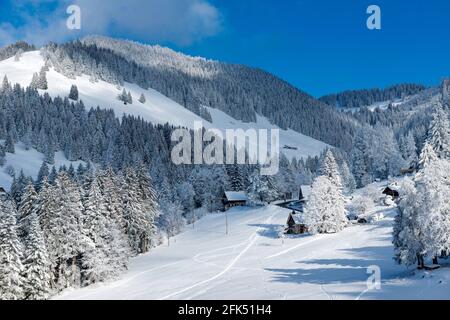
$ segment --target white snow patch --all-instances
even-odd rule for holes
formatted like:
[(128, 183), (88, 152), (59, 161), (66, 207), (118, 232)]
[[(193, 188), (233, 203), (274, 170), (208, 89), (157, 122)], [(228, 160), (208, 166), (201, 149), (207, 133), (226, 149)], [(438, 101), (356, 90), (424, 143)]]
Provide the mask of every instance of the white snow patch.
[[(26, 176), (30, 176), (34, 179), (36, 179), (40, 168), (45, 158), (45, 156), (34, 149), (25, 150), (26, 149), (23, 143), (20, 142), (15, 145), (15, 154), (6, 153), (6, 162), (4, 166), (0, 168), (0, 185), (6, 190), (10, 189), (13, 178), (5, 171), (9, 167), (13, 167), (17, 177), (22, 169)], [(58, 168), (64, 165), (68, 167), (72, 164), (76, 170), (80, 163), (85, 163), (82, 161), (68, 161), (62, 152), (55, 152), (55, 167)], [(50, 164), (49, 167), (51, 169)]]

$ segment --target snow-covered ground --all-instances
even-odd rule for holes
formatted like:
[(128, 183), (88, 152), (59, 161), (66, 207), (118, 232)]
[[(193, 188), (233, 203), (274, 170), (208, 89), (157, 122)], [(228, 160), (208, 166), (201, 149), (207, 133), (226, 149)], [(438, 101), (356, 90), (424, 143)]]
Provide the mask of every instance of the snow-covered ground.
[[(13, 178), (7, 171), (11, 166), (14, 170), (17, 177), (22, 169), (26, 176), (30, 176), (34, 179), (36, 179), (40, 168), (45, 158), (45, 156), (34, 149), (25, 150), (26, 149), (23, 143), (20, 142), (15, 145), (15, 154), (7, 153), (5, 158), (6, 162), (4, 166), (0, 168), (0, 186), (9, 191)], [(64, 165), (68, 167), (72, 164), (76, 170), (80, 163), (85, 163), (82, 161), (68, 161), (62, 152), (55, 152), (55, 167), (58, 168)]]
[[(393, 248), (391, 242), (392, 223), (396, 212), (396, 207), (374, 207), (373, 213), (382, 211), (386, 218), (372, 224), (358, 224), (350, 226), (340, 233), (327, 235), (307, 235), (292, 237), (280, 237), (280, 231), (285, 223), (289, 210), (274, 206), (259, 208), (234, 208), (228, 212), (229, 234), (225, 235), (225, 214), (210, 214), (198, 222), (193, 230), (190, 226), (181, 234), (172, 239), (170, 246), (161, 246), (146, 254), (133, 259), (128, 272), (117, 281), (81, 289), (67, 290), (55, 299), (287, 299), (415, 299), (450, 298), (450, 272), (445, 268), (431, 272), (418, 271), (397, 265), (393, 259)], [(381, 271), (381, 290), (367, 288), (368, 266), (378, 266)]]
[[(209, 108), (213, 118), (213, 123), (204, 120), (187, 109), (153, 89), (145, 90), (134, 84), (126, 83), (123, 87), (119, 88), (115, 85), (102, 81), (92, 83), (87, 75), (80, 76), (75, 79), (70, 79), (50, 68), (46, 75), (48, 83), (48, 90), (38, 90), (42, 93), (46, 92), (53, 97), (64, 97), (68, 96), (71, 86), (76, 85), (79, 92), (79, 97), (87, 108), (96, 107), (112, 109), (119, 118), (124, 114), (138, 116), (154, 124), (163, 124), (167, 123), (192, 129), (196, 121), (201, 121), (205, 128), (215, 128), (223, 131), (227, 129), (263, 129), (278, 128), (263, 117), (258, 117), (257, 123), (244, 123), (234, 119), (223, 112)], [(14, 57), (0, 61), (0, 78), (6, 75), (11, 83), (17, 83), (25, 87), (30, 85), (33, 73), (38, 72), (44, 65), (44, 61), (39, 51), (31, 51), (23, 54), (19, 61), (15, 61)], [(291, 130), (280, 130), (280, 144), (283, 152), (290, 158), (295, 157), (300, 158), (319, 155), (327, 146), (326, 144), (314, 139)], [(117, 99), (118, 94), (122, 92), (123, 88), (130, 92), (133, 98), (133, 105), (125, 105)], [(145, 95), (147, 101), (143, 104), (137, 101), (141, 94)], [(286, 145), (297, 149), (282, 149)]]

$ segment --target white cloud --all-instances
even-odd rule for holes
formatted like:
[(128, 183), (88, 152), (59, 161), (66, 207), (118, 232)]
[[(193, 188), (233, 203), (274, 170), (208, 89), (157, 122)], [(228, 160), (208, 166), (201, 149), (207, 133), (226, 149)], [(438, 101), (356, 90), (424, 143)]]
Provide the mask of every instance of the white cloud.
[[(89, 34), (118, 35), (148, 42), (167, 42), (182, 45), (188, 45), (192, 43), (214, 35), (220, 32), (222, 24), (220, 12), (206, 0), (130, 0), (126, 1), (86, 0), (61, 1), (53, 12), (42, 14), (45, 16), (30, 15), (24, 12), (22, 18), (26, 22), (23, 26), (16, 28), (6, 22), (1, 25), (0, 42), (6, 43), (14, 39), (22, 39), (39, 45), (51, 41), (60, 41)], [(66, 9), (70, 4), (75, 4), (81, 7), (82, 29), (79, 31), (68, 30), (65, 26), (67, 16)], [(28, 4), (36, 8), (37, 0), (23, 0), (16, 2), (17, 9)]]

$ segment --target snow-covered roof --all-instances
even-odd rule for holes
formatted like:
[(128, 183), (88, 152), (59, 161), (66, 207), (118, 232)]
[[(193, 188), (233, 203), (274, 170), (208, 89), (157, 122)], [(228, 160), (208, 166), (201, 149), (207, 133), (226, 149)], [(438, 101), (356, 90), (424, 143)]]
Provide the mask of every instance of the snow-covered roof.
[(292, 214), (292, 213), (291, 211), (290, 215), (293, 219), (296, 224), (303, 224), (305, 223), (303, 217), (303, 215), (299, 213)]
[(243, 192), (229, 191), (225, 191), (225, 196), (228, 201), (247, 201), (248, 199), (247, 195)]
[(302, 185), (301, 187), (303, 196), (305, 200), (309, 199), (309, 197), (311, 193), (311, 186), (309, 185)]

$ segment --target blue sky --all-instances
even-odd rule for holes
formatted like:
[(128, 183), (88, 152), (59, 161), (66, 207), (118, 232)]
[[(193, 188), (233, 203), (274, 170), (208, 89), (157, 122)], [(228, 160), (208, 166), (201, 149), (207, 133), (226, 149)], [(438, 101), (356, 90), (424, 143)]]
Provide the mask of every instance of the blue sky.
[[(62, 41), (93, 33), (131, 39), (152, 44), (159, 43), (186, 53), (229, 62), (246, 64), (267, 70), (315, 96), (350, 89), (382, 87), (401, 82), (415, 82), (434, 86), (445, 76), (450, 76), (450, 18), (450, 0), (338, 0), (168, 0), (130, 0), (126, 1), (82, 0), (61, 1), (49, 0), (0, 0), (0, 44), (4, 45), (14, 40), (23, 39), (40, 45), (48, 41)], [(65, 28), (66, 8), (73, 3), (78, 4), (82, 11), (82, 30), (70, 31)], [(366, 8), (372, 4), (380, 5), (382, 15), (382, 29), (370, 31), (366, 27)]]

